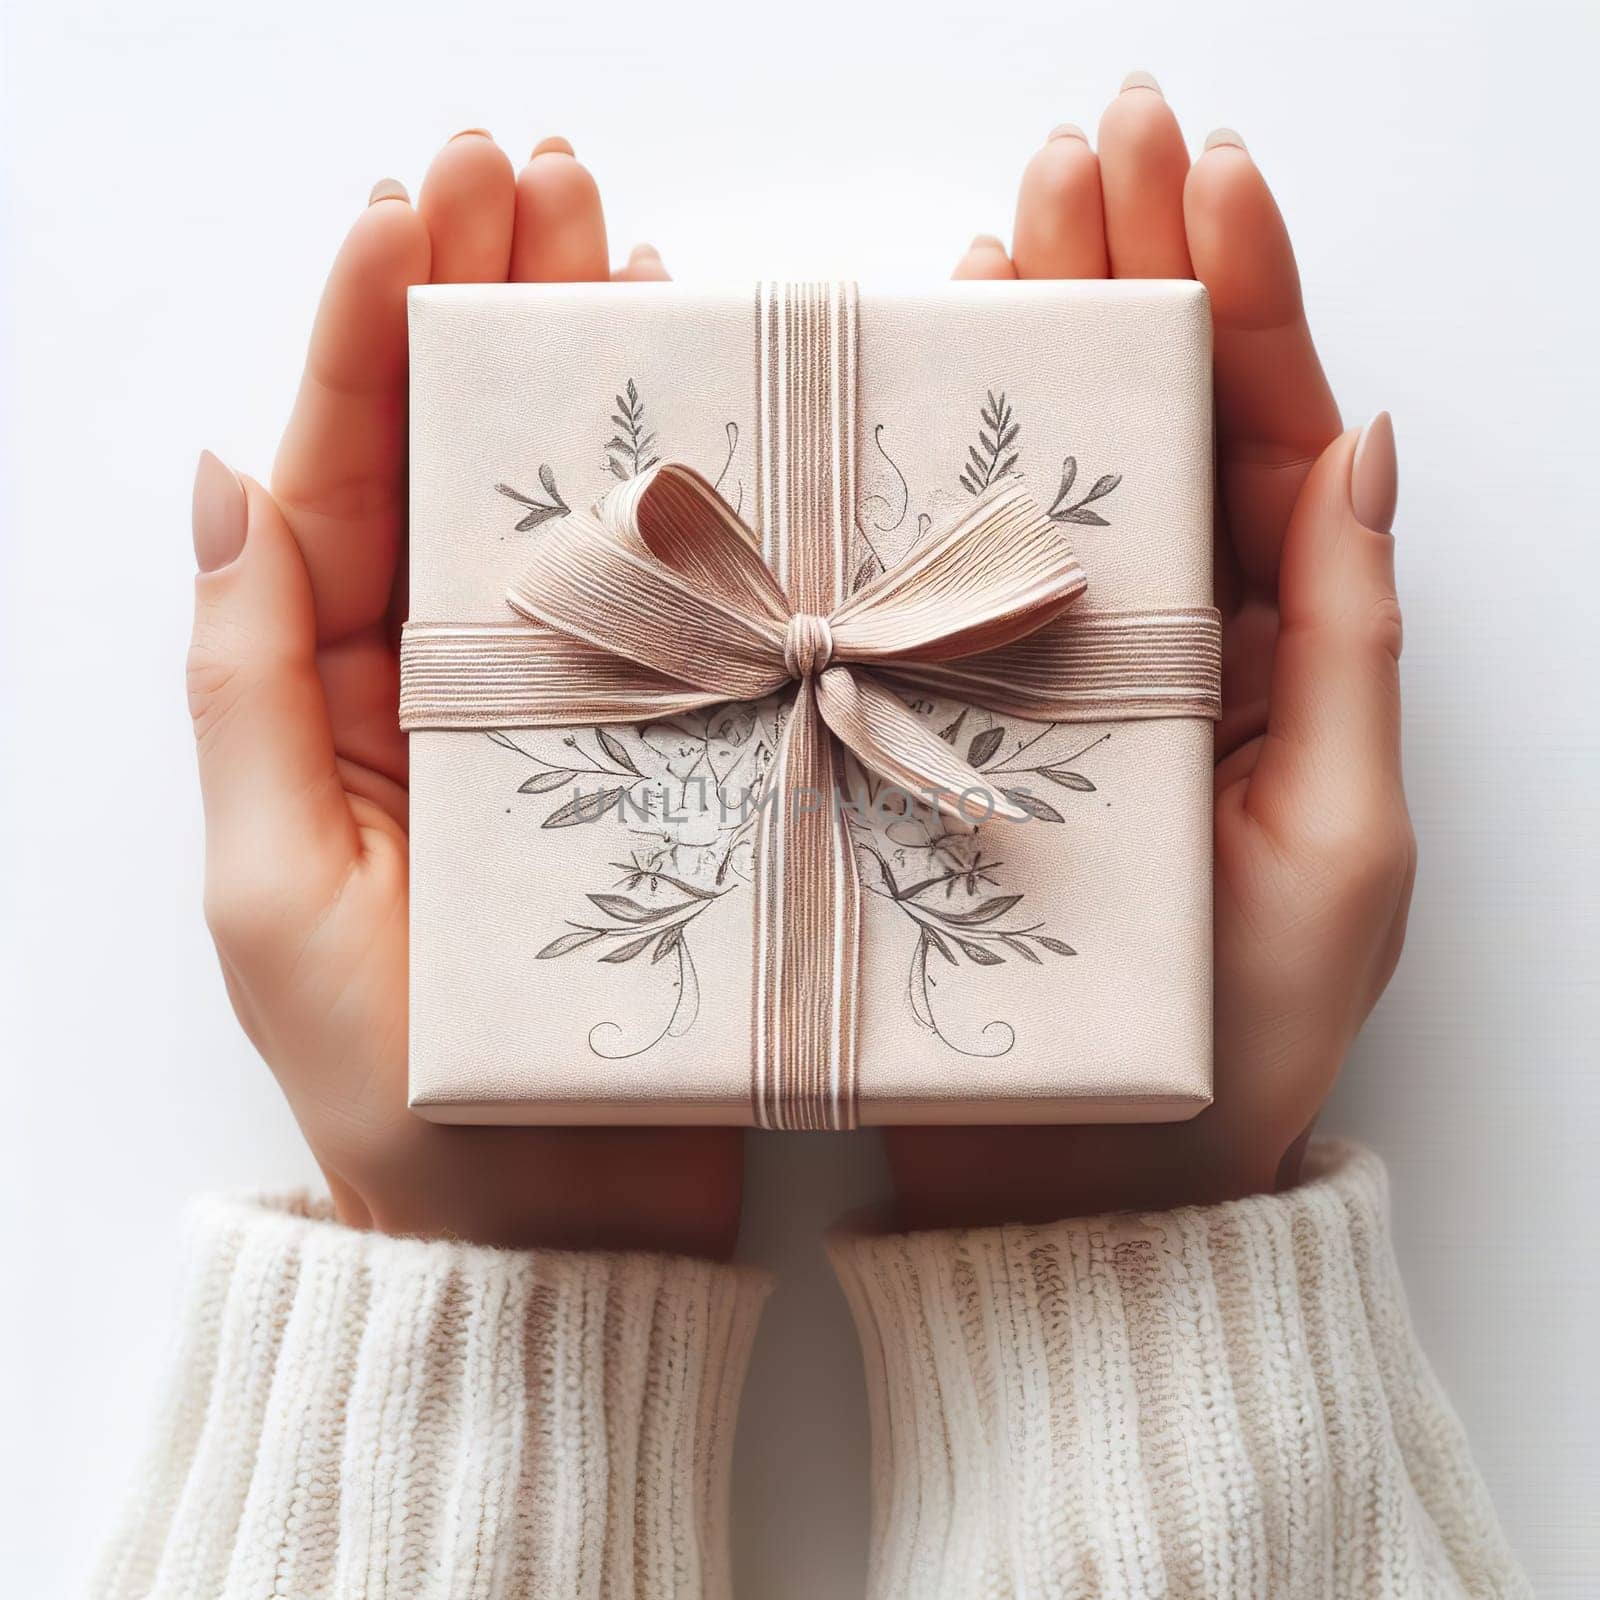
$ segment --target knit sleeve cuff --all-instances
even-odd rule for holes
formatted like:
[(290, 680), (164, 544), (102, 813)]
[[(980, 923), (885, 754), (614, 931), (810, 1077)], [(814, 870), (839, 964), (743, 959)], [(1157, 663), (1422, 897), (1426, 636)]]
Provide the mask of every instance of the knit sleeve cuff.
[(176, 1369), (133, 1503), (105, 1558), (96, 1592), (103, 1597), (197, 1597), (549, 1594), (710, 1597), (728, 1592), (727, 1496), (735, 1412), (767, 1280), (760, 1272), (662, 1256), (506, 1251), (350, 1231), (300, 1196), (277, 1200), (217, 1199), (195, 1208)]
[(893, 1235), (860, 1220), (840, 1227), (829, 1246), (863, 1340), (872, 1415), (874, 1478), (873, 1600), (950, 1600), (973, 1594), (1092, 1594), (1112, 1600), (1158, 1595), (1504, 1596), (1529, 1593), (1507, 1549), (1457, 1423), (1413, 1336), (1389, 1237), (1387, 1183), (1377, 1158), (1346, 1144), (1315, 1146), (1299, 1189), (1219, 1206), (970, 1231)]

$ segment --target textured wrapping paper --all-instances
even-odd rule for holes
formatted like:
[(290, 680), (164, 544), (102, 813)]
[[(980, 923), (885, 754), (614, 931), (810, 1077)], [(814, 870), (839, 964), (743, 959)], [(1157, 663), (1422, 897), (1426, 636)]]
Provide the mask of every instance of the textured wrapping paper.
[[(418, 729), (411, 733), (411, 1105), (424, 1117), (455, 1122), (687, 1123), (760, 1121), (752, 1081), (757, 817), (790, 702), (779, 694), (634, 724)], [(1203, 1108), (1210, 1095), (1212, 725), (1203, 715), (1039, 724), (908, 689), (906, 704), (1028, 819), (957, 822), (847, 763), (848, 839), (860, 878), (860, 972), (852, 1119), (865, 1123), (1174, 1120)], [(956, 284), (918, 294), (861, 293), (855, 337), (847, 588), (867, 583), (1003, 480), (1017, 476), (1071, 541), (1095, 611), (1158, 611), (1211, 605), (1210, 324), (1203, 289), (1186, 282)], [(775, 435), (763, 381), (755, 293), (647, 285), (429, 287), (411, 291), (411, 624), (498, 625), (514, 620), (505, 595), (558, 521), (661, 460), (690, 464), (769, 542), (776, 520), (761, 462), (786, 443)]]

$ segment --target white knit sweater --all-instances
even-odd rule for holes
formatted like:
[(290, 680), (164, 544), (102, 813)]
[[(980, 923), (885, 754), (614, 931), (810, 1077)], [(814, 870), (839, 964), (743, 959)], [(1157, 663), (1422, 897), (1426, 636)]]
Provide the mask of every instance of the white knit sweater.
[[(1376, 1159), (1346, 1146), (1322, 1146), (1295, 1192), (1217, 1207), (980, 1231), (895, 1236), (856, 1223), (829, 1244), (863, 1339), (874, 1436), (872, 1600), (1213, 1600), (1526, 1595), (1458, 1426), (1412, 1335), (1388, 1237), (1386, 1184)], [(735, 1409), (767, 1282), (758, 1271), (665, 1258), (506, 1252), (353, 1233), (299, 1202), (213, 1201), (198, 1209), (178, 1364), (147, 1466), (95, 1590), (109, 1600), (588, 1598), (595, 1600), (719, 1600), (730, 1592), (726, 1510)]]

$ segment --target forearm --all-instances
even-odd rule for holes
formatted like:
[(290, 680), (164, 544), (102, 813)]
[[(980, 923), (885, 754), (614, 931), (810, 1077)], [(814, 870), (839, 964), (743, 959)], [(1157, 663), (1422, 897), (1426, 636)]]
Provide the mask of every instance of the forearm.
[(209, 1201), (196, 1211), (175, 1374), (133, 1502), (102, 1566), (97, 1595), (192, 1600), (277, 1593), (318, 1596), (585, 1594), (718, 1600), (728, 1593), (726, 1502), (735, 1409), (766, 1283), (761, 1273), (663, 1256), (511, 1252), (361, 1233), (308, 1214), (302, 1202)]
[(1503, 1596), (1529, 1592), (1505, 1545), (1460, 1429), (1413, 1336), (1388, 1234), (1386, 1181), (1376, 1158), (1346, 1146), (1315, 1147), (1301, 1188), (1222, 1206), (980, 1231), (885, 1236), (863, 1226), (836, 1233), (831, 1249), (862, 1334), (874, 1413), (874, 1600), (955, 1600), (973, 1594), (1092, 1594), (1100, 1600), (1142, 1600), (1148, 1596)]

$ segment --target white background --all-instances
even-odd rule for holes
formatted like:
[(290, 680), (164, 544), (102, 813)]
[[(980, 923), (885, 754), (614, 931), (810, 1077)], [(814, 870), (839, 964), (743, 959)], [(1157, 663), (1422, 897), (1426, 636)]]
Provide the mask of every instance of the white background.
[[(1312, 319), (1348, 419), (1392, 408), (1403, 462), (1398, 558), (1406, 615), (1407, 763), (1423, 859), (1409, 950), (1325, 1120), (1375, 1143), (1392, 1164), (1402, 1259), (1423, 1336), (1464, 1418), (1514, 1544), (1546, 1598), (1590, 1595), (1600, 1563), (1600, 1437), (1593, 1339), (1600, 1317), (1595, 1146), (1600, 1135), (1597, 993), (1597, 444), (1593, 90), (1600, 16), (1590, 4), (1064, 3), (888, 10), (816, 0), (794, 7), (481, 3), (22, 3), (4, 19), (6, 417), (0, 675), (5, 1242), (0, 1359), (6, 1390), (0, 1555), (9, 1595), (74, 1594), (132, 1463), (168, 1327), (176, 1219), (186, 1195), (209, 1186), (281, 1185), (313, 1175), (286, 1110), (232, 1020), (199, 917), (199, 815), (180, 680), (190, 603), (189, 480), (199, 446), (263, 473), (290, 399), (324, 264), (376, 177), (418, 181), (433, 148), (460, 126), (487, 124), (519, 161), (541, 134), (565, 133), (601, 179), (618, 248), (648, 236), (680, 277), (941, 276), (975, 229), (1007, 230), (1017, 171), (1056, 120), (1090, 125), (1129, 67), (1157, 73), (1195, 145), (1218, 122), (1239, 127), (1278, 192), (1300, 250)], [(866, 1534), (864, 1425), (855, 1345), (815, 1244), (820, 1225), (882, 1181), (870, 1139), (755, 1140), (745, 1253), (782, 1271), (756, 1356), (736, 1471), (742, 1592), (766, 1600), (840, 1600), (858, 1591)]]

